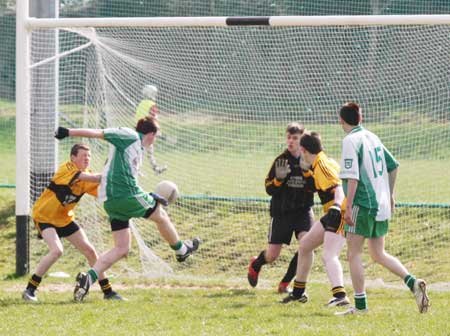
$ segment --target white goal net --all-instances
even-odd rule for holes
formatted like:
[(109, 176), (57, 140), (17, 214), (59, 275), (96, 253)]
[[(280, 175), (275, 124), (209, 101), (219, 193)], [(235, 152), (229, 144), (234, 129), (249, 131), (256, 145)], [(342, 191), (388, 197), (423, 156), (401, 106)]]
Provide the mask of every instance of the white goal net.
[[(162, 178), (177, 183), (182, 196), (168, 211), (182, 238), (201, 237), (204, 243), (196, 256), (184, 264), (177, 264), (170, 248), (162, 239), (152, 221), (135, 220), (143, 244), (135, 244), (130, 257), (113, 268), (112, 273), (128, 273), (189, 276), (195, 279), (245, 279), (249, 259), (266, 247), (269, 221), (269, 197), (265, 194), (264, 180), (274, 158), (285, 149), (285, 129), (288, 122), (297, 121), (321, 133), (327, 154), (339, 160), (343, 133), (338, 123), (337, 110), (346, 101), (358, 101), (363, 108), (365, 126), (376, 133), (400, 162), (396, 196), (398, 204), (387, 240), (387, 250), (401, 259), (413, 273), (437, 281), (447, 281), (449, 268), (446, 256), (450, 239), (450, 109), (450, 25), (375, 25), (371, 26), (275, 27), (266, 26), (224, 27), (138, 27), (35, 29), (32, 33), (31, 84), (31, 183), (33, 195), (38, 195), (54, 171), (54, 164), (68, 158), (70, 148), (78, 139), (63, 140), (56, 145), (52, 135), (56, 126), (101, 128), (134, 126), (136, 109), (142, 98), (142, 89), (146, 84), (158, 87), (157, 103), (162, 134), (155, 144), (154, 153), (157, 163), (169, 167), (162, 175), (156, 175), (145, 157), (140, 184), (150, 192)], [(85, 195), (76, 212), (78, 222), (84, 227), (95, 246), (102, 252), (110, 242), (109, 223), (99, 203)], [(274, 265), (262, 269), (262, 279), (280, 280), (297, 245), (294, 238), (291, 245)], [(93, 170), (101, 170), (107, 155), (108, 143), (86, 140), (92, 148)], [(383, 277), (385, 281), (396, 280), (366, 259), (367, 273), (373, 278)], [(78, 270), (84, 263), (81, 256), (60, 259), (68, 271)], [(42, 245), (32, 236), (31, 254), (32, 268), (39, 256)], [(316, 258), (312, 279), (325, 279), (320, 258)], [(151, 249), (149, 259), (142, 271), (139, 256), (147, 247)], [(321, 215), (321, 207), (316, 205), (316, 219)], [(340, 257), (346, 270), (345, 251)]]

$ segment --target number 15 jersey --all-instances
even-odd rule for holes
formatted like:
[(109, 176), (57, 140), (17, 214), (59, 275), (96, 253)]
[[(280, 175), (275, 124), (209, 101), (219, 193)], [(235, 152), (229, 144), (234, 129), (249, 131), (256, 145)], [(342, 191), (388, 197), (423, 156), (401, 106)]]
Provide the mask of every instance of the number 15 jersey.
[(375, 216), (377, 221), (382, 221), (390, 219), (391, 215), (391, 209), (389, 179), (388, 173), (396, 169), (399, 165), (391, 153), (385, 147), (376, 135), (361, 126), (357, 126), (343, 139), (340, 177), (343, 181), (343, 186), (345, 194), (347, 195), (347, 179), (353, 179), (358, 180), (358, 183), (353, 203), (355, 205), (369, 209), (369, 214)]

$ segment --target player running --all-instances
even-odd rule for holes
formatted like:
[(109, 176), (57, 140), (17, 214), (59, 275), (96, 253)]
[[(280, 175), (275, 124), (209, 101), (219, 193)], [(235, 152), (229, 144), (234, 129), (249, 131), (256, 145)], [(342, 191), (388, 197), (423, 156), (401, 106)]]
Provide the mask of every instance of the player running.
[[(41, 259), (22, 296), (24, 300), (32, 302), (38, 301), (35, 291), (41, 283), (42, 278), (49, 269), (63, 254), (62, 238), (66, 239), (85, 256), (91, 267), (95, 264), (98, 258), (95, 248), (89, 241), (84, 231), (75, 221), (74, 209), (85, 192), (97, 197), (97, 189), (101, 179), (101, 174), (94, 174), (88, 169), (91, 157), (90, 150), (86, 144), (76, 144), (71, 148), (70, 159), (59, 166), (50, 183), (35, 203), (32, 210), (32, 217), (38, 231), (38, 237), (45, 241), (49, 249), (49, 253)], [(110, 283), (103, 272), (99, 272), (99, 284), (104, 294), (105, 299), (125, 300), (113, 290)]]
[(361, 125), (362, 119), (361, 107), (353, 102), (344, 104), (339, 113), (341, 126), (347, 135), (343, 138), (340, 176), (343, 181), (344, 189), (347, 199), (345, 218), (345, 229), (348, 247), (348, 256), (350, 272), (354, 289), (355, 307), (343, 312), (343, 314), (353, 314), (367, 311), (368, 307), (364, 279), (364, 270), (362, 262), (362, 253), (365, 240), (368, 239), (368, 251), (373, 260), (377, 262), (402, 279), (408, 287), (414, 294), (420, 313), (428, 312), (429, 302), (425, 281), (414, 277), (398, 259), (385, 251), (385, 236), (388, 231), (388, 222), (394, 209), (394, 188), (399, 164), (376, 135), (367, 130)]
[(314, 223), (310, 231), (300, 239), (298, 254), (299, 254), (296, 277), (292, 293), (282, 300), (282, 304), (294, 301), (305, 303), (309, 300), (305, 290), (308, 277), (312, 264), (314, 250), (323, 244), (323, 252), (322, 257), (327, 275), (331, 285), (332, 297), (327, 304), (328, 307), (343, 306), (350, 304), (344, 287), (343, 272), (339, 257), (345, 242), (343, 234), (343, 221), (340, 209), (345, 209), (345, 197), (338, 174), (339, 170), (338, 164), (324, 153), (319, 133), (311, 132), (303, 135), (300, 141), (300, 149), (303, 160), (302, 165), (304, 176), (313, 177), (314, 185), (323, 206), (324, 216)]
[(154, 143), (159, 127), (156, 120), (148, 117), (139, 120), (135, 130), (127, 128), (93, 129), (68, 129), (60, 126), (55, 134), (55, 138), (62, 139), (69, 136), (96, 138), (103, 139), (111, 144), (109, 157), (103, 171), (101, 183), (99, 189), (99, 199), (103, 202), (104, 208), (109, 217), (114, 241), (114, 248), (101, 255), (93, 267), (85, 273), (81, 271), (76, 278), (77, 284), (74, 291), (74, 299), (81, 302), (87, 294), (91, 285), (97, 280), (99, 275), (128, 254), (131, 243), (131, 235), (129, 224), (130, 218), (147, 218), (155, 222), (160, 234), (170, 245), (175, 252), (177, 261), (182, 262), (197, 250), (201, 241), (197, 237), (192, 240), (181, 241), (173, 223), (164, 209), (159, 203), (168, 202), (155, 194), (150, 194), (144, 191), (138, 184), (137, 178), (142, 161), (143, 148), (149, 147)]

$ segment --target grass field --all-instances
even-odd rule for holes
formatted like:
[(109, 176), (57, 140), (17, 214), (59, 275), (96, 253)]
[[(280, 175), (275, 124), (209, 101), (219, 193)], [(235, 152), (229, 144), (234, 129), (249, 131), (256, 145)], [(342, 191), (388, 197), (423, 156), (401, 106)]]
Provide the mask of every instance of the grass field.
[(368, 315), (348, 316), (333, 316), (336, 310), (323, 307), (329, 295), (323, 291), (323, 286), (313, 285), (309, 287), (310, 302), (303, 304), (298, 303), (286, 305), (278, 303), (282, 296), (268, 290), (250, 290), (246, 288), (171, 288), (150, 286), (145, 290), (142, 283), (120, 288), (120, 292), (131, 301), (125, 302), (105, 302), (98, 291), (94, 290), (90, 295), (88, 301), (82, 304), (73, 304), (70, 292), (57, 290), (49, 288), (38, 293), (42, 302), (36, 305), (30, 305), (23, 302), (18, 298), (19, 292), (10, 288), (15, 286), (10, 282), (2, 282), (0, 289), (0, 303), (2, 310), (2, 322), (0, 326), (0, 335), (90, 335), (100, 333), (106, 335), (363, 335), (412, 335), (448, 335), (450, 324), (448, 317), (448, 293), (433, 293), (433, 308), (428, 314), (419, 315), (411, 293), (403, 290), (379, 289), (368, 290), (370, 311)]
[[(450, 199), (449, 124), (430, 123), (426, 128), (419, 122), (385, 125), (370, 125), (380, 136), (388, 139), (388, 145), (400, 161), (401, 167), (398, 179), (397, 200), (405, 205), (397, 209), (387, 241), (387, 249), (404, 261), (408, 268), (431, 283), (432, 308), (429, 314), (420, 315), (412, 297), (399, 280), (365, 258), (366, 271), (370, 279), (368, 291), (370, 313), (366, 316), (335, 317), (334, 311), (323, 307), (330, 294), (319, 256), (315, 263), (308, 289), (311, 299), (309, 303), (284, 306), (278, 303), (280, 297), (274, 290), (293, 252), (295, 244), (284, 251), (279, 261), (272, 267), (264, 268), (258, 289), (249, 289), (245, 277), (248, 258), (265, 247), (268, 221), (267, 198), (263, 186), (263, 181), (272, 159), (283, 147), (283, 125), (272, 125), (248, 123), (230, 125), (221, 121), (206, 121), (197, 124), (166, 119), (163, 129), (168, 137), (156, 147), (158, 161), (170, 167), (163, 177), (177, 182), (183, 194), (197, 197), (182, 199), (169, 211), (182, 236), (199, 235), (205, 240), (200, 253), (184, 265), (175, 264), (172, 253), (156, 232), (154, 227), (141, 221), (137, 224), (146, 244), (175, 270), (176, 276), (154, 280), (133, 273), (140, 269), (139, 252), (135, 242), (129, 257), (113, 267), (110, 273), (114, 287), (131, 300), (127, 302), (104, 302), (96, 287), (85, 304), (73, 304), (71, 292), (76, 271), (87, 268), (86, 263), (73, 248), (65, 244), (65, 255), (49, 272), (63, 271), (69, 274), (69, 278), (45, 277), (38, 295), (41, 301), (36, 307), (26, 304), (19, 298), (28, 278), (15, 278), (15, 242), (14, 189), (0, 189), (0, 304), (2, 308), (0, 335), (82, 335), (102, 333), (106, 335), (274, 335), (378, 335), (382, 332), (387, 335), (449, 335), (448, 304), (450, 300), (450, 264), (447, 257), (450, 238), (450, 209), (446, 208)], [(14, 104), (0, 101), (0, 155), (4, 164), (0, 165), (0, 183), (15, 183)], [(85, 197), (86, 207), (77, 215), (101, 251), (109, 244), (109, 228), (103, 214), (92, 199)], [(322, 133), (327, 151), (336, 158), (340, 152), (339, 141), (344, 133), (335, 125), (310, 125)], [(45, 245), (31, 234), (31, 269), (46, 250)], [(150, 191), (160, 178), (153, 175), (144, 164), (143, 186)], [(106, 156), (106, 146), (97, 146), (93, 168), (100, 169)], [(64, 159), (72, 141), (61, 142), (60, 159)], [(352, 295), (347, 266), (343, 261), (347, 286)], [(233, 141), (241, 134), (252, 140), (244, 143)], [(431, 150), (427, 144), (417, 140), (417, 134), (433, 143)], [(389, 136), (397, 133), (411, 134), (403, 138)], [(426, 208), (431, 204), (444, 205), (440, 208)], [(410, 203), (417, 203), (426, 207), (405, 206)], [(240, 201), (235, 199), (256, 198), (252, 201)], [(225, 197), (220, 200), (211, 200), (213, 196)]]

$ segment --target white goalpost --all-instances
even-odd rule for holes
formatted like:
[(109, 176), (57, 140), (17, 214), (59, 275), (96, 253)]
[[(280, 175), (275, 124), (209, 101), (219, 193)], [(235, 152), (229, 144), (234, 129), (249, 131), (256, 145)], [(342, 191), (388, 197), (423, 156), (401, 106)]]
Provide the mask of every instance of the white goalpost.
[[(34, 195), (38, 195), (53, 174), (54, 164), (66, 159), (73, 139), (55, 144), (52, 131), (56, 126), (101, 128), (114, 127), (133, 127), (136, 110), (142, 99), (142, 88), (149, 84), (158, 87), (157, 103), (162, 133), (154, 148), (156, 161), (169, 167), (162, 175), (155, 175), (146, 158), (140, 183), (149, 193), (161, 179), (172, 180), (179, 186), (181, 197), (168, 211), (183, 239), (198, 236), (205, 241), (197, 256), (186, 264), (176, 264), (173, 254), (149, 221), (135, 220), (133, 230), (137, 242), (129, 258), (112, 269), (114, 273), (161, 277), (188, 276), (195, 280), (212, 279), (232, 281), (245, 279), (248, 260), (266, 246), (269, 220), (269, 199), (264, 190), (264, 180), (274, 157), (284, 150), (284, 131), (288, 122), (299, 121), (309, 129), (321, 132), (328, 156), (339, 160), (343, 133), (337, 121), (337, 110), (342, 103), (354, 99), (362, 104), (366, 127), (376, 132), (401, 163), (397, 191), (397, 208), (393, 219), (387, 248), (418, 273), (432, 265), (440, 272), (427, 275), (437, 282), (446, 282), (444, 259), (450, 236), (449, 204), (450, 176), (449, 167), (450, 79), (450, 15), (220, 17), (120, 18), (89, 18), (41, 19), (28, 17), (28, 0), (17, 3), (17, 126), (16, 133), (17, 155), (17, 274), (24, 274), (33, 266), (42, 246), (34, 237), (29, 217)], [(77, 209), (76, 217), (100, 252), (110, 243), (109, 222), (100, 204), (86, 195)], [(276, 264), (263, 270), (265, 279), (280, 279), (297, 244), (294, 240)], [(106, 142), (90, 141), (94, 170), (101, 171), (108, 148)], [(53, 103), (41, 87), (47, 73), (55, 82), (55, 112), (48, 111)], [(367, 271), (372, 278), (379, 278), (381, 270), (366, 259)], [(325, 279), (320, 262), (316, 262), (313, 278)], [(62, 267), (71, 272), (80, 265), (72, 261)], [(322, 213), (319, 205), (315, 209), (317, 218)]]

